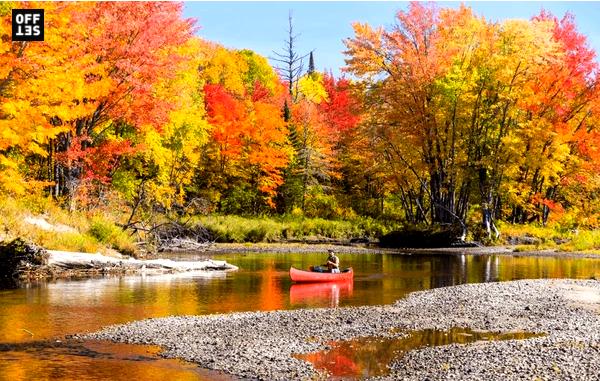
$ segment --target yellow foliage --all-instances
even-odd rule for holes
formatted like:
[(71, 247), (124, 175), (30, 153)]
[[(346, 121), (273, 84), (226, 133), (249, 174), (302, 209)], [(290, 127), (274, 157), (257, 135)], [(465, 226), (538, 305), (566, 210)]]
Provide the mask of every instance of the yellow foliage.
[(314, 73), (303, 76), (299, 81), (298, 86), (298, 90), (302, 97), (307, 100), (314, 103), (318, 104), (324, 101), (328, 101), (328, 95), (323, 85), (323, 78), (321, 74), (317, 73)]
[(249, 69), (247, 61), (236, 52), (225, 48), (216, 44), (206, 44), (206, 46), (202, 51), (201, 75), (205, 79), (207, 83), (223, 85), (226, 89), (240, 97), (244, 95), (246, 91), (246, 87), (243, 80)]

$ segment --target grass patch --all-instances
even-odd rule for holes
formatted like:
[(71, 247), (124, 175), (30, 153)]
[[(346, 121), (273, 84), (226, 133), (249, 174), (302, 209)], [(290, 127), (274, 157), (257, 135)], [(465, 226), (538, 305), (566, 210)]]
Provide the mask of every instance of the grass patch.
[(133, 255), (136, 249), (132, 238), (128, 233), (111, 221), (102, 216), (94, 216), (91, 220), (91, 224), (89, 230), (89, 234), (95, 238), (100, 242), (108, 245), (123, 254), (129, 255)]
[(398, 227), (393, 224), (388, 224), (368, 218), (362, 218), (358, 217), (351, 220), (328, 220), (320, 218), (305, 218), (298, 216), (266, 217), (243, 217), (230, 215), (220, 216), (215, 215), (198, 217), (194, 219), (194, 223), (199, 223), (211, 232), (217, 242), (232, 242), (236, 243), (251, 242), (274, 242), (286, 240), (321, 239), (330, 239), (343, 240), (355, 238), (376, 238)]
[(66, 233), (51, 234), (39, 236), (36, 241), (40, 245), (45, 248), (52, 250), (72, 251), (79, 252), (96, 253), (94, 252), (102, 251), (102, 247), (95, 238), (87, 234), (66, 232)]
[[(69, 212), (56, 205), (51, 199), (31, 196), (18, 199), (7, 197), (0, 198), (0, 213), (3, 217), (0, 221), (0, 240), (10, 240), (18, 237), (32, 242), (50, 250), (74, 251), (91, 253), (100, 252), (106, 252), (110, 249), (114, 249), (124, 254), (133, 255), (135, 251), (134, 240), (111, 220), (110, 216), (80, 212)], [(58, 229), (56, 230), (48, 230), (25, 221), (27, 217), (34, 217), (45, 221)]]
[(207, 229), (213, 236), (217, 242), (234, 242), (238, 243), (245, 242), (272, 242), (281, 239), (281, 226), (275, 221), (269, 219), (249, 218), (229, 215), (227, 216), (208, 216), (198, 218), (194, 223), (199, 223)]
[[(570, 252), (576, 251), (589, 252), (600, 252), (600, 230), (592, 230), (566, 229), (557, 224), (553, 225), (542, 226), (538, 224), (531, 224), (527, 225), (519, 224), (500, 223), (499, 227), (501, 234), (502, 243), (519, 242), (514, 251), (523, 251), (552, 249)], [(531, 243), (523, 245), (523, 241)]]
[[(10, 240), (18, 237), (31, 241), (48, 249), (87, 252), (107, 252), (113, 249), (125, 254), (134, 255), (136, 251), (135, 240), (115, 223), (119, 218), (109, 210), (95, 210), (91, 212), (70, 212), (59, 207), (52, 199), (31, 195), (17, 199), (5, 196), (0, 198), (0, 240)], [(276, 242), (300, 240), (349, 240), (355, 238), (376, 239), (395, 230), (402, 230), (407, 228), (398, 222), (379, 220), (367, 217), (353, 216), (343, 219), (308, 218), (297, 214), (293, 214), (282, 216), (260, 217), (244, 217), (232, 215), (195, 216), (190, 222), (200, 224), (209, 230), (217, 242), (245, 243)], [(499, 222), (498, 226), (501, 233), (501, 241), (496, 243), (516, 243), (515, 251), (522, 251), (552, 249), (566, 251), (600, 252), (600, 230), (567, 229), (558, 224), (543, 226), (536, 224), (522, 225)], [(50, 231), (24, 221), (28, 217), (37, 217), (62, 230), (58, 231)]]
[(600, 230), (586, 230), (582, 231), (579, 231), (575, 234), (573, 234), (572, 240), (560, 246), (561, 249), (567, 251), (589, 251), (600, 252)]

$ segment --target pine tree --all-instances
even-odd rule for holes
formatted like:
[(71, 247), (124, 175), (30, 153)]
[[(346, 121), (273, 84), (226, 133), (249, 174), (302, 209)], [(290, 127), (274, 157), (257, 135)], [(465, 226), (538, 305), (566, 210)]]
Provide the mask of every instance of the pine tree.
[(286, 123), (290, 121), (291, 117), (291, 112), (288, 103), (287, 98), (284, 103), (283, 112), (283, 118)]
[(315, 68), (314, 61), (313, 53), (311, 50), (309, 57), (308, 74), (311, 75), (315, 72)]

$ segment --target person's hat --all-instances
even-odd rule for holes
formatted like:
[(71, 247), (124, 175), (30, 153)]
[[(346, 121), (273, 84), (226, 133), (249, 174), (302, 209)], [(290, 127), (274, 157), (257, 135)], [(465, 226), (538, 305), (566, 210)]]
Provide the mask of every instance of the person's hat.
[(328, 251), (328, 253), (332, 254), (335, 252), (331, 249), (326, 250)]

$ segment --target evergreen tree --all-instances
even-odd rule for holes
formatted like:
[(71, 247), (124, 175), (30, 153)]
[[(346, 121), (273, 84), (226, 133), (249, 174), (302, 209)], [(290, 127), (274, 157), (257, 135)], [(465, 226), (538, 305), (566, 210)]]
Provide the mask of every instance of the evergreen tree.
[(284, 103), (283, 112), (283, 118), (286, 123), (290, 121), (291, 117), (291, 112), (288, 103), (287, 98)]
[(313, 53), (311, 50), (309, 57), (308, 74), (311, 75), (315, 72), (315, 68), (314, 61)]

